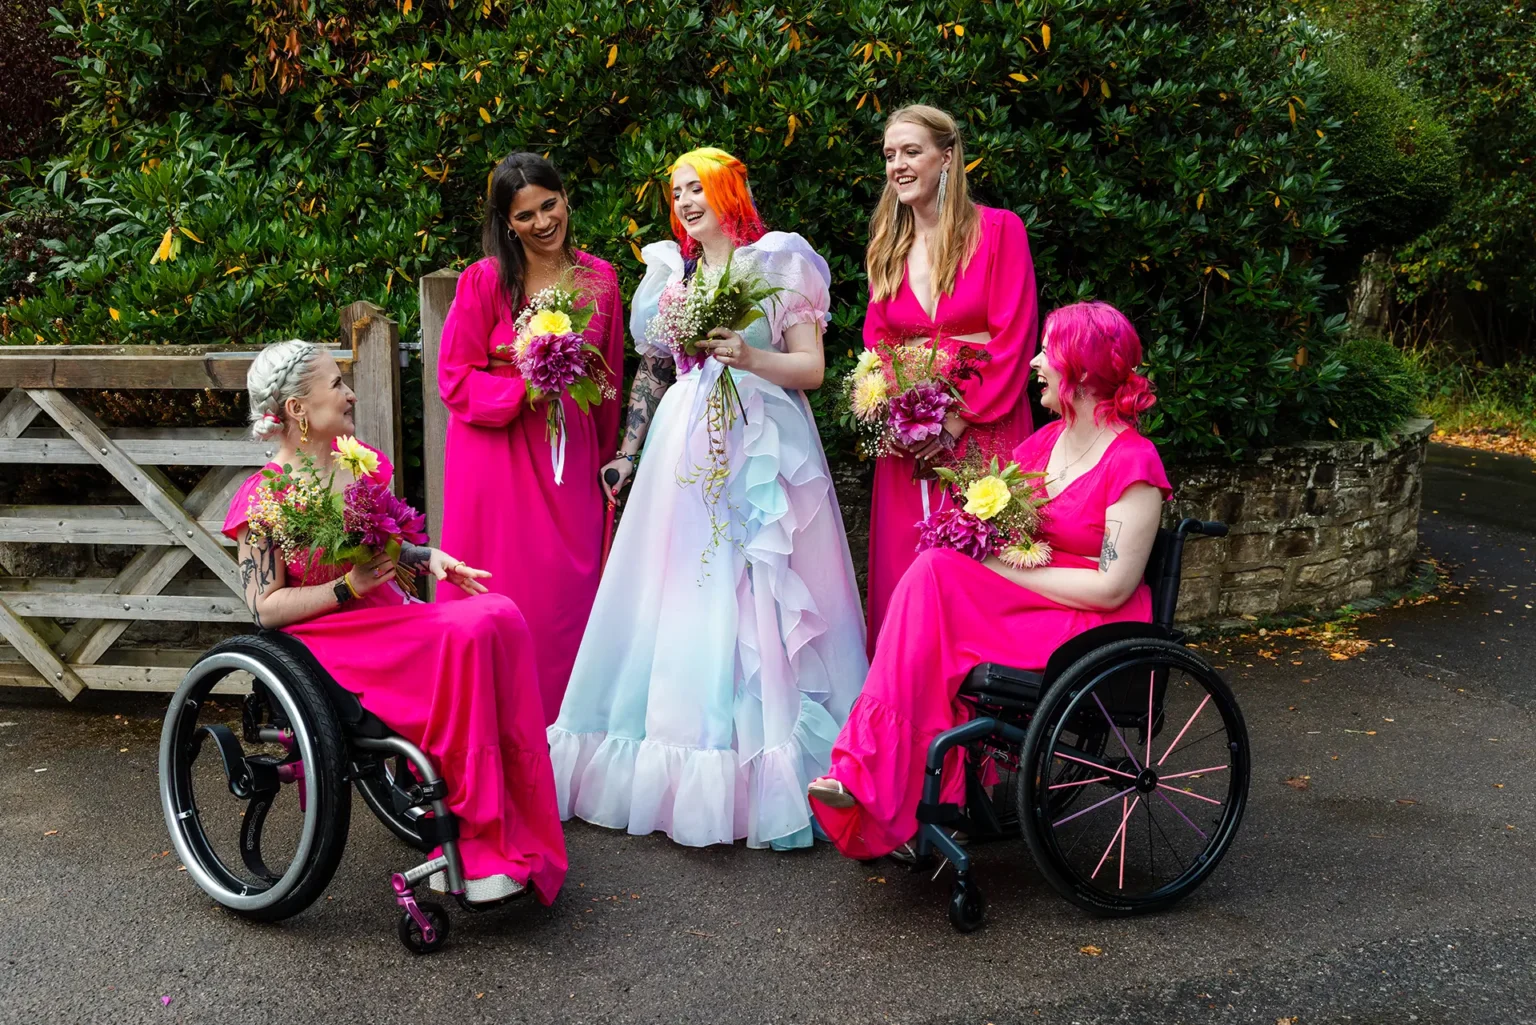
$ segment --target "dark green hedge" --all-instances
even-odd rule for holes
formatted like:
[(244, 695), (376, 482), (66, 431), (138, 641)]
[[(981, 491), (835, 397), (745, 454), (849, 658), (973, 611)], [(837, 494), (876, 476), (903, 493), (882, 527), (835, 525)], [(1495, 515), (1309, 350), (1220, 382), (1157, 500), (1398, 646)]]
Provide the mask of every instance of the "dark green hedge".
[[(613, 260), (630, 287), (640, 274), (636, 246), (668, 235), (662, 174), (676, 152), (705, 142), (733, 149), (751, 166), (756, 197), (770, 226), (803, 232), (830, 257), (838, 305), (828, 347), (837, 373), (856, 349), (865, 291), (861, 260), (868, 216), (882, 183), (879, 126), (893, 105), (919, 99), (951, 109), (964, 124), (977, 197), (1019, 211), (1030, 227), (1043, 308), (1090, 295), (1125, 307), (1142, 330), (1161, 400), (1150, 427), (1177, 455), (1236, 454), (1272, 440), (1335, 434), (1344, 366), (1330, 355), (1341, 332), (1324, 311), (1323, 257), (1339, 239), (1330, 132), (1317, 32), (1294, 6), (1213, 2), (788, 2), (525, 0), (204, 0), (78, 0), (63, 11), (61, 28), (80, 55), (69, 67), (76, 96), (64, 124), (71, 150), (48, 166), (16, 166), (4, 195), (43, 254), (0, 264), (0, 287), (11, 296), (0, 326), (9, 342), (218, 342), (332, 334), (337, 306), (361, 297), (383, 304), (412, 333), (417, 276), (473, 258), (486, 175), (497, 158), (520, 147), (546, 152), (570, 177), (578, 245)], [(831, 417), (822, 417), (830, 449), (847, 454)]]

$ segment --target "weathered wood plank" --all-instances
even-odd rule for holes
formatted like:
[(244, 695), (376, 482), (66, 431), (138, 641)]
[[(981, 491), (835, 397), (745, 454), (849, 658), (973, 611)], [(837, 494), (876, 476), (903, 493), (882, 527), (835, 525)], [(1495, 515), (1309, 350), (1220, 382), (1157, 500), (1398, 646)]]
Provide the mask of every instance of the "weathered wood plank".
[[(248, 441), (204, 440), (131, 440), (114, 438), (125, 455), (140, 465), (165, 466), (221, 466), (254, 467), (264, 465), (270, 458), (273, 447)], [(92, 465), (99, 461), (71, 438), (0, 438), (0, 464), (19, 464)]]
[(0, 633), (27, 661), (39, 676), (71, 702), (86, 686), (74, 670), (59, 659), (44, 640), (8, 606), (7, 602), (0, 600)]
[[(256, 354), (252, 351), (210, 351), (205, 347), (152, 346), (21, 346), (0, 348), (0, 388), (55, 389), (142, 389), (147, 388), (244, 390), (249, 367)], [(351, 374), (351, 352), (333, 352), (345, 375)], [(205, 349), (201, 352), (175, 352), (180, 349)]]
[(251, 617), (244, 604), (232, 594), (222, 597), (111, 594), (41, 593), (8, 594), (3, 601), (18, 616), (68, 618), (87, 617), (93, 619), (216, 622), (251, 622)]
[[(117, 505), (67, 506), (13, 506), (0, 506), (0, 542), (153, 545), (176, 545), (179, 537), (146, 511), (138, 507)], [(220, 512), (200, 521), (200, 526), (223, 546), (233, 548), (234, 542), (219, 535), (225, 516)]]
[(0, 438), (13, 438), (19, 436), (41, 412), (23, 388), (13, 388), (0, 399)]
[(435, 541), (441, 537), (443, 494), (443, 460), (446, 443), (447, 410), (440, 397), (438, 371), (442, 332), (453, 301), (460, 272), (446, 269), (423, 275), (419, 280), (422, 356), (422, 399), (424, 442), (423, 465), (429, 536)]
[[(125, 593), (110, 590), (119, 583), (119, 578), (109, 577), (18, 577), (0, 576), (0, 598), (17, 593), (74, 594), (92, 594)], [(168, 594), (210, 598), (227, 596), (231, 593), (222, 581), (210, 579), (191, 579), (172, 584)], [(151, 554), (182, 549), (162, 549), (153, 548), (146, 550)]]
[(184, 543), (207, 566), (229, 585), (232, 591), (240, 589), (238, 571), (233, 559), (212, 533), (193, 520), (165, 489), (132, 460), (59, 391), (51, 389), (34, 389), (29, 392), (35, 402), (82, 445), (99, 455), (101, 464), (168, 529), (176, 533), (178, 543)]
[[(185, 676), (187, 668), (125, 665), (97, 665), (80, 667), (77, 674), (91, 690), (123, 692), (168, 693), (176, 691)], [(48, 686), (47, 682), (26, 663), (0, 662), (0, 687), (18, 687), (39, 688)], [(238, 696), (249, 693), (251, 680), (247, 673), (233, 672), (214, 687), (212, 693)]]
[(395, 467), (392, 485), (397, 495), (402, 489), (402, 421), (400, 395), (399, 340), (398, 325), (371, 303), (358, 301), (345, 308), (340, 315), (341, 340), (344, 345), (350, 345), (355, 356), (352, 387), (358, 398), (354, 414), (357, 437), (386, 454)]

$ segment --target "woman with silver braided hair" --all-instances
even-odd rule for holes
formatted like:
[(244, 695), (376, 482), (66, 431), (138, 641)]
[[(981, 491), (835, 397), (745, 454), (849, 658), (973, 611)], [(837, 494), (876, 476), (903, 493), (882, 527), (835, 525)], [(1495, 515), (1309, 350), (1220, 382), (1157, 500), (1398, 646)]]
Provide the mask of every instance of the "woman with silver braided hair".
[[(297, 340), (271, 344), (252, 363), (247, 380), (253, 436), (277, 446), (271, 463), (247, 480), (233, 498), (222, 531), (236, 542), (246, 601), (258, 628), (284, 630), (304, 643), (327, 672), (390, 728), (428, 753), (441, 769), (449, 788), (448, 804), (459, 819), (467, 901), (500, 901), (531, 888), (546, 905), (558, 894), (567, 865), (545, 732), (545, 718), (532, 633), (515, 602), (480, 583), (489, 576), (436, 548), (405, 544), (398, 555), (401, 568), (458, 586), (468, 600), (433, 605), (419, 601), (397, 586), (395, 561), (384, 555), (345, 567), (324, 566), (309, 551), (286, 563), (271, 540), (252, 540), (249, 527), (251, 506), (268, 498), (265, 472), (311, 464), (339, 490), (354, 482), (350, 471), (335, 459), (337, 440), (353, 435), (356, 398), (333, 357), (320, 345)], [(375, 450), (377, 469), (368, 476), (374, 483), (388, 485), (394, 471), (387, 458)], [(447, 889), (441, 872), (428, 881), (435, 889)]]

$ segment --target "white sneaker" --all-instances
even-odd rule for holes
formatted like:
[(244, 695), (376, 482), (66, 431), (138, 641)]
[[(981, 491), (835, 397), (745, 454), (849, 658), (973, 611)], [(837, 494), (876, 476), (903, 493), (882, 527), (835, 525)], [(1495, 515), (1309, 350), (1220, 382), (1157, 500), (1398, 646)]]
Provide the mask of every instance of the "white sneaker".
[[(521, 883), (504, 874), (498, 874), (482, 878), (465, 880), (465, 899), (472, 903), (485, 903), (505, 900), (523, 893), (527, 889), (526, 884)], [(446, 872), (439, 871), (432, 874), (428, 881), (429, 887), (434, 891), (446, 893), (448, 886)]]

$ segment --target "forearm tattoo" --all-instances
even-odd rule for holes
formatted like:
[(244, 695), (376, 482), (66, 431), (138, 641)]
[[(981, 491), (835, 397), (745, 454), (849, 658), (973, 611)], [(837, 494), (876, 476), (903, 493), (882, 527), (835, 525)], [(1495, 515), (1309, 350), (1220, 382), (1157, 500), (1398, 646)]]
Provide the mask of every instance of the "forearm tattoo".
[(1104, 538), (1098, 563), (1098, 567), (1101, 572), (1108, 573), (1112, 563), (1118, 559), (1117, 543), (1123, 524), (1120, 520), (1106, 520)]
[(429, 563), (433, 548), (426, 546), (420, 546), (406, 542), (402, 544), (398, 560), (399, 565), (418, 572)]
[(676, 363), (669, 357), (647, 356), (642, 358), (631, 389), (626, 419), (624, 442), (627, 448), (631, 443), (637, 447), (644, 441), (651, 421), (666, 391), (676, 380)]
[(259, 611), (260, 600), (276, 580), (277, 574), (276, 547), (270, 544), (262, 545), (248, 545), (246, 558), (241, 562), (239, 568), (247, 605), (258, 628), (263, 626)]

